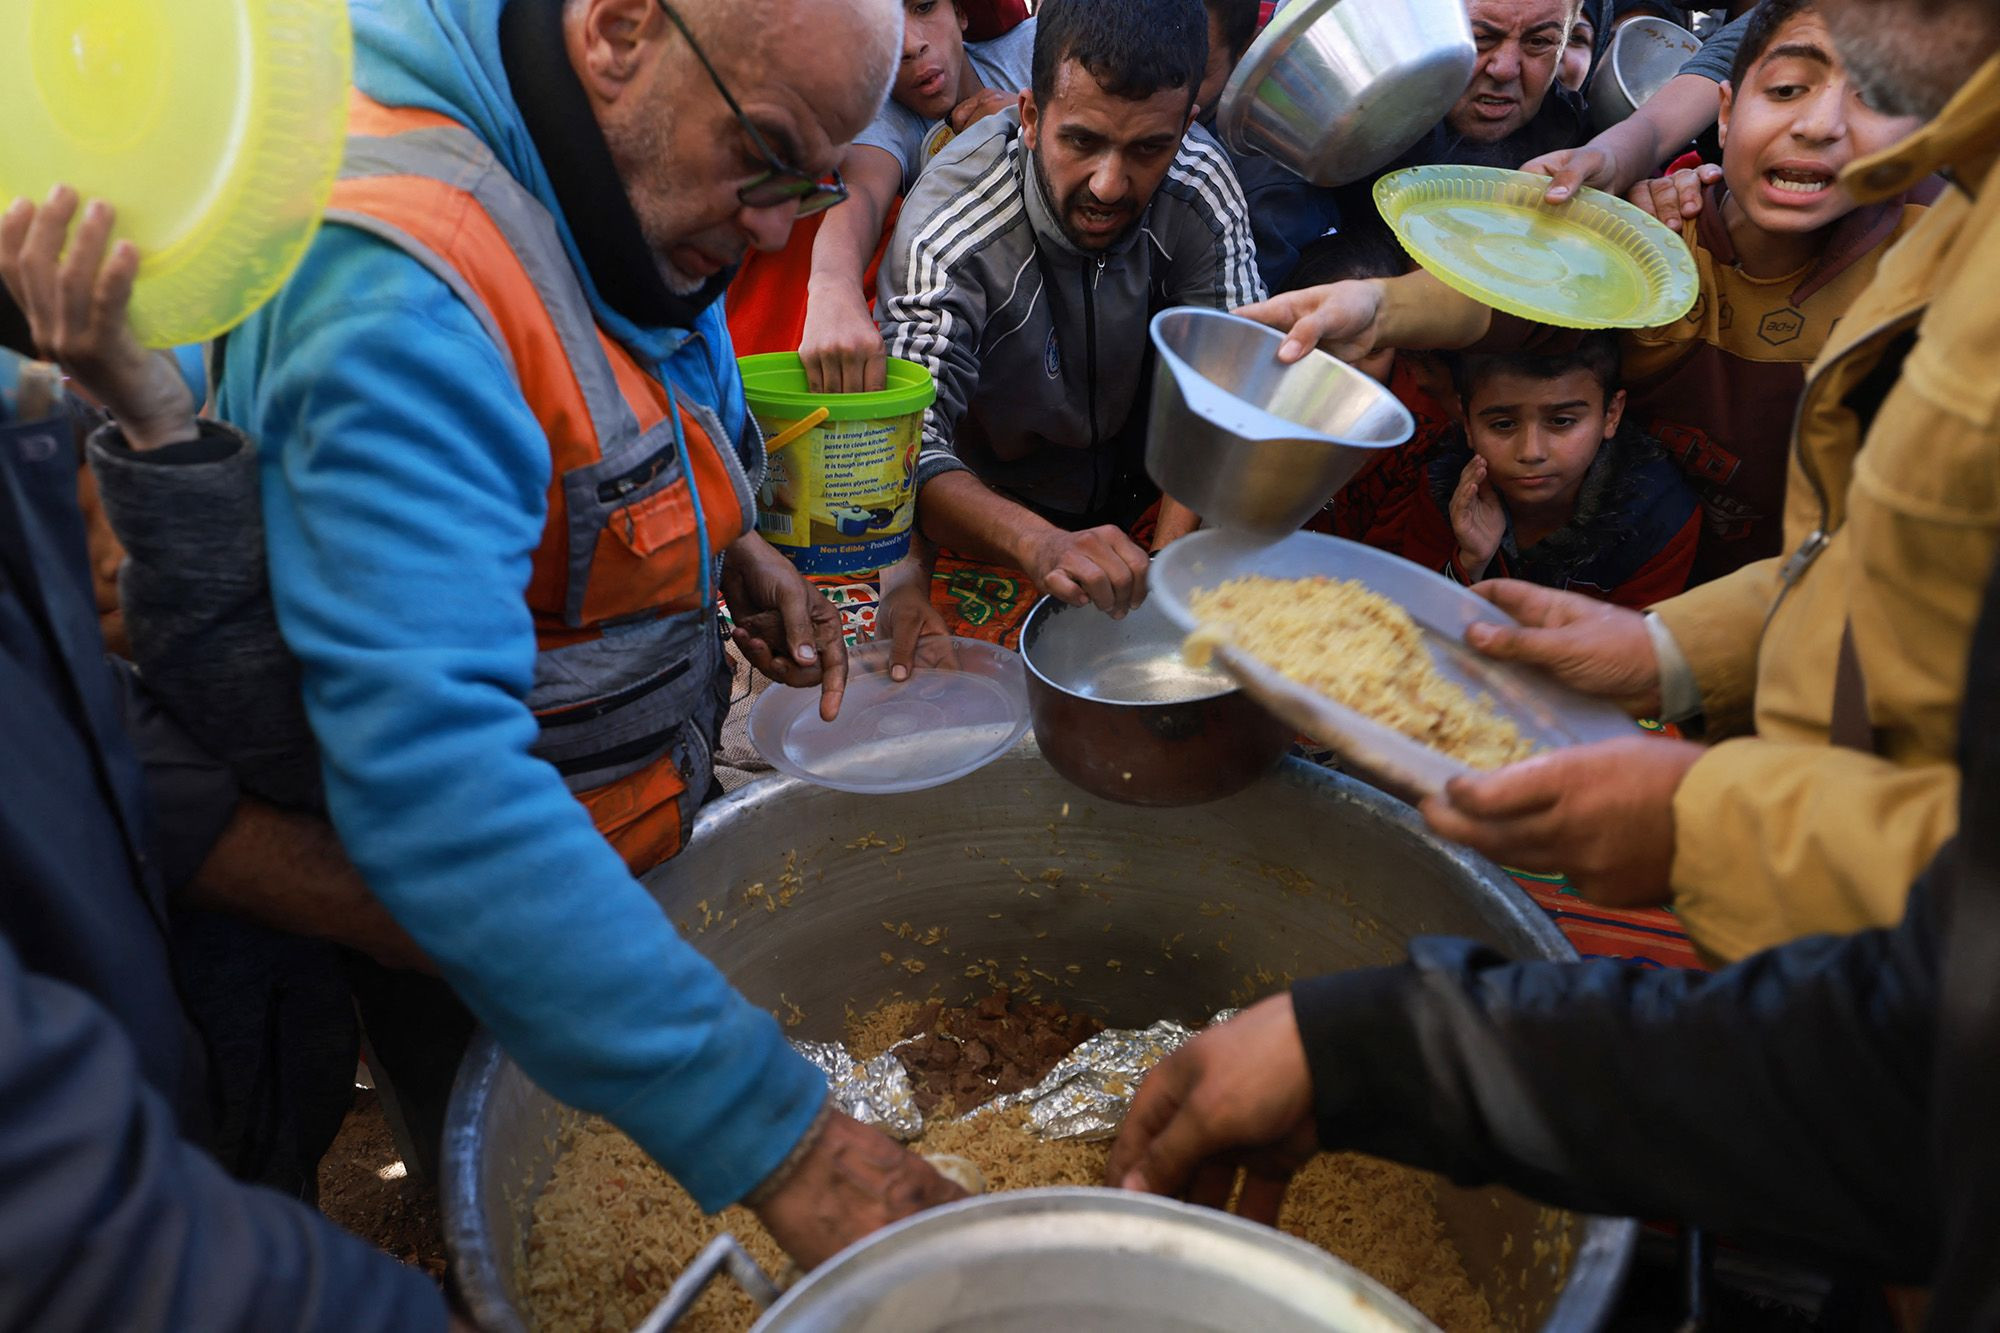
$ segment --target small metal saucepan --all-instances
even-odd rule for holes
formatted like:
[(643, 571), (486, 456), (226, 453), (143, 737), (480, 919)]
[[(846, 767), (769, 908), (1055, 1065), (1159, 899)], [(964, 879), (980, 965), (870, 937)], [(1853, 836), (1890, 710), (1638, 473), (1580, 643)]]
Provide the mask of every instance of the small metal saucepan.
[(1182, 806), (1221, 799), (1249, 785), (1275, 766), (1292, 741), (1292, 730), (1242, 693), (1232, 678), (1217, 669), (1192, 667), (1182, 657), (1183, 632), (1149, 602), (1118, 621), (1089, 606), (1074, 608), (1045, 596), (1032, 610), (1023, 627), (1020, 649), (1026, 668), (1033, 730), (1044, 757), (1064, 777), (1092, 794), (1138, 806)]

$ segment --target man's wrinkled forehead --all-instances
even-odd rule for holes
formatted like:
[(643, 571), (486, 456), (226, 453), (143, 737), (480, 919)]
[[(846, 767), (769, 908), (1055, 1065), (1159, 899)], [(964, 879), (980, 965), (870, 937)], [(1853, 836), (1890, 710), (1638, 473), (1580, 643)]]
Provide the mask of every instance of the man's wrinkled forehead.
[(1569, 0), (1468, 0), (1468, 15), (1475, 37), (1528, 36), (1537, 32), (1546, 32), (1560, 36), (1566, 32), (1575, 10)]

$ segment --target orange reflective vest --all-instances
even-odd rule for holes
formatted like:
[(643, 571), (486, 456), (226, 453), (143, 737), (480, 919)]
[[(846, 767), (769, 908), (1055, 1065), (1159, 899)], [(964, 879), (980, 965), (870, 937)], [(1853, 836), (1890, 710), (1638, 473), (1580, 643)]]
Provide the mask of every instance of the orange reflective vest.
[(526, 593), (540, 648), (529, 706), (542, 725), (535, 753), (557, 767), (607, 839), (636, 871), (677, 853), (710, 780), (712, 752), (727, 708), (729, 680), (714, 599), (721, 551), (754, 523), (754, 487), (715, 412), (677, 392), (600, 328), (551, 215), (471, 131), (434, 111), (384, 106), (356, 92), (351, 103), (347, 152), (326, 221), (363, 230), (404, 250), (452, 288), (489, 331), (548, 440), (552, 464), (545, 525)]

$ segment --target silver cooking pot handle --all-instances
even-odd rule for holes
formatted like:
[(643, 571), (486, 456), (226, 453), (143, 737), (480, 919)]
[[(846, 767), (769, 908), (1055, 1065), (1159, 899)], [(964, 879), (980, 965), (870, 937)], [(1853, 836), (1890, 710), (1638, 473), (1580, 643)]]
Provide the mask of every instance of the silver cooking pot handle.
[(760, 1308), (767, 1308), (779, 1298), (780, 1291), (777, 1285), (732, 1235), (724, 1234), (711, 1241), (673, 1283), (668, 1293), (633, 1333), (661, 1333), (673, 1327), (691, 1310), (712, 1280), (725, 1271)]

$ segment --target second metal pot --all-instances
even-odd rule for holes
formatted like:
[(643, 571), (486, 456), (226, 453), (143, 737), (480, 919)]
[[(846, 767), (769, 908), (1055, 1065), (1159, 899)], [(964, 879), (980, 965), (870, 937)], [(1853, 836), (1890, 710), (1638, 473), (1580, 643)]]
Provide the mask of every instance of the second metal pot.
[(1233, 679), (1215, 669), (1190, 667), (1180, 653), (1184, 634), (1149, 601), (1118, 621), (1091, 607), (1073, 608), (1046, 596), (1032, 610), (1023, 627), (1019, 650), (1026, 665), (1031, 716), (1038, 746), (1049, 763), (1068, 780), (1092, 794), (1136, 806), (1182, 806), (1216, 800), (1242, 790), (1274, 767), (1293, 740), (1292, 730), (1240, 691)]

